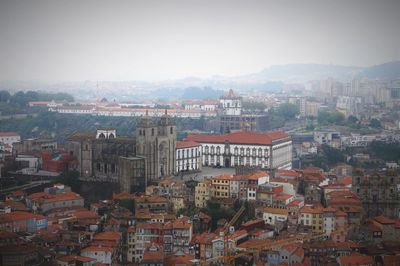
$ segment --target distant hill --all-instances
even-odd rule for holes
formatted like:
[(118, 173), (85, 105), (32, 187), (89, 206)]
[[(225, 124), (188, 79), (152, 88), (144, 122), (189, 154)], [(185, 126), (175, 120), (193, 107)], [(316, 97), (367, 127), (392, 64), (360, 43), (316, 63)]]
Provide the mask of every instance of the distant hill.
[(400, 61), (394, 61), (378, 65), (364, 68), (360, 67), (353, 67), (334, 65), (310, 64), (299, 64), (275, 65), (265, 69), (258, 73), (245, 76), (242, 76), (241, 79), (246, 79), (257, 80), (261, 82), (277, 80), (288, 82), (303, 82), (311, 80), (315, 80), (331, 78), (344, 81), (351, 80), (354, 75), (358, 75), (372, 79), (386, 79), (390, 80), (400, 78)]
[(370, 67), (364, 69), (361, 73), (364, 76), (371, 79), (386, 79), (391, 80), (400, 78), (400, 61), (392, 61), (394, 62), (390, 62)]

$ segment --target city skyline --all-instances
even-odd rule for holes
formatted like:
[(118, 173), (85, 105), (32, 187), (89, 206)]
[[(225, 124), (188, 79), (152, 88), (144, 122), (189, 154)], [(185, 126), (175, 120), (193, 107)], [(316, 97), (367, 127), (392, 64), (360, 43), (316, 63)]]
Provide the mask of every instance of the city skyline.
[(198, 2), (176, 1), (161, 2), (151, 1), (84, 1), (79, 3), (66, 1), (0, 1), (0, 33), (3, 37), (0, 46), (0, 80), (5, 81), (33, 80), (50, 82), (65, 81), (98, 80), (120, 81), (125, 80), (139, 80), (156, 81), (189, 77), (207, 78), (215, 75), (234, 76), (258, 72), (272, 65), (308, 63), (354, 66), (370, 66), (400, 59), (399, 36), (396, 26), (400, 24), (400, 1), (376, 1), (354, 0), (345, 2), (327, 1), (253, 1), (249, 2), (207, 1)]

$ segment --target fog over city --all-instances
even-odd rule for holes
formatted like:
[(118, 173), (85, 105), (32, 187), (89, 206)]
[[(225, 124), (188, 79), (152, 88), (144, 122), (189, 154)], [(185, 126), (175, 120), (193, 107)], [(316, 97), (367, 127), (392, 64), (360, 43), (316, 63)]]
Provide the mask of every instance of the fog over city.
[(400, 59), (400, 36), (399, 32), (400, 18), (400, 2), (396, 0), (375, 1), (365, 0), (335, 1), (319, 0), (289, 1), (148, 1), (57, 1), (49, 0), (27, 1), (13, 1), (1, 0), (0, 5), (0, 81), (37, 81), (48, 82), (96, 80), (107, 81), (138, 80), (152, 81), (192, 77), (208, 78), (215, 75), (234, 76), (254, 73), (272, 65), (310, 63), (365, 67)]

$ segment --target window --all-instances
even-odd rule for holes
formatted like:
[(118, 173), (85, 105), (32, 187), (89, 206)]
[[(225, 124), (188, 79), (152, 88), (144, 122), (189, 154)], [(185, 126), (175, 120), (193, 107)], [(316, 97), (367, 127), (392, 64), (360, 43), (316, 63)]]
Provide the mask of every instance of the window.
[(173, 127), (170, 127), (170, 134), (173, 134)]
[(152, 128), (151, 131), (151, 135), (154, 136), (154, 128)]
[(236, 146), (234, 149), (234, 155), (238, 155), (238, 148)]

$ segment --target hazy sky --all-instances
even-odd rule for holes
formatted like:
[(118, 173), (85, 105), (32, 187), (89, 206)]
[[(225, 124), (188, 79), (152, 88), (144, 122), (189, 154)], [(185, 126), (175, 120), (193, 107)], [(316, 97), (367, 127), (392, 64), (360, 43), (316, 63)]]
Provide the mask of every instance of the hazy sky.
[(252, 73), (274, 64), (303, 63), (316, 63), (367, 66), (393, 60), (400, 59), (400, 0), (384, 1), (380, 0), (290, 1), (279, 0), (273, 1), (224, 1), (212, 0), (192, 1), (146, 0), (140, 1), (58, 0), (38, 1), (0, 0), (0, 80), (76, 81), (81, 80), (155, 80), (180, 78), (187, 76), (235, 75)]

